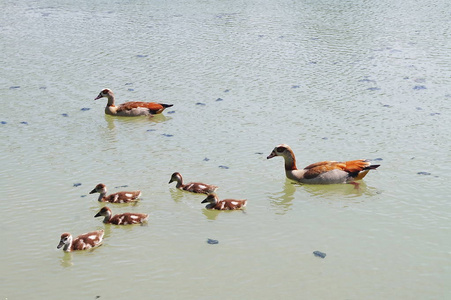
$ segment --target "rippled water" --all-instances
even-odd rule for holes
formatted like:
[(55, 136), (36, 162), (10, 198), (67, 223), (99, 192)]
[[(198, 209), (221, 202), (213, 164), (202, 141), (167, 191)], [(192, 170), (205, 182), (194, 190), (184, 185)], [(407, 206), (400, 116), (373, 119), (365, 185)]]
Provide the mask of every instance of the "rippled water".
[[(0, 79), (1, 196), (1, 275), (0, 297), (10, 299), (102, 298), (201, 299), (273, 299), (277, 297), (311, 299), (448, 299), (451, 276), (450, 203), (448, 192), (451, 164), (449, 131), (451, 90), (450, 4), (446, 1), (405, 1), (400, 3), (365, 1), (177, 1), (158, 3), (142, 1), (56, 3), (47, 1), (3, 1), (0, 5), (1, 74)], [(284, 177), (282, 158), (265, 159), (275, 145), (288, 143), (296, 154), (299, 167), (321, 160), (375, 159), (382, 166), (367, 176), (358, 190), (350, 185), (314, 186), (293, 184)], [(127, 227), (106, 226), (93, 217), (102, 205), (88, 192), (102, 181), (112, 191), (141, 189), (144, 197), (137, 205), (110, 205), (114, 213), (130, 211), (150, 214), (148, 225)], [(213, 212), (204, 210), (201, 196), (182, 192), (167, 184), (173, 171), (181, 172), (186, 181), (197, 180), (219, 185), (219, 198), (248, 198), (247, 211)], [(118, 118), (104, 115), (105, 99), (92, 101), (104, 86), (113, 89), (119, 102), (143, 100), (175, 104), (155, 118)], [(106, 230), (104, 245), (93, 251), (66, 254), (56, 249), (61, 233), (68, 231), (75, 235), (102, 228)], [(326, 253), (326, 258), (315, 257), (314, 250)], [(219, 244), (207, 244), (208, 239), (218, 240)]]

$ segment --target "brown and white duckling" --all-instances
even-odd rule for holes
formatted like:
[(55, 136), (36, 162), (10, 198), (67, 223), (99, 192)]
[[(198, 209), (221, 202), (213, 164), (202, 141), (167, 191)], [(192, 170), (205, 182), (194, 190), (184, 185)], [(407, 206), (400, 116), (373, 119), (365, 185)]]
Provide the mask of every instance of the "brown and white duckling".
[(208, 209), (223, 210), (236, 210), (241, 209), (245, 207), (247, 203), (247, 200), (243, 199), (244, 200), (230, 199), (219, 200), (218, 196), (214, 193), (210, 193), (212, 194), (208, 194), (207, 198), (206, 198), (200, 203), (210, 203), (206, 205), (207, 210)]
[(63, 247), (63, 251), (68, 252), (79, 250), (84, 250), (92, 248), (99, 246), (102, 242), (104, 234), (104, 230), (100, 230), (96, 231), (90, 232), (77, 236), (74, 240), (70, 233), (62, 233), (60, 241), (56, 249)]
[(151, 102), (127, 102), (116, 106), (114, 93), (109, 89), (103, 89), (99, 94), (94, 100), (96, 100), (104, 97), (108, 98), (107, 106), (105, 108), (105, 114), (116, 116), (149, 116), (162, 113), (166, 108), (174, 106), (171, 104), (167, 104)]
[(104, 216), (104, 218), (103, 223), (108, 224), (120, 225), (141, 224), (148, 221), (148, 214), (136, 213), (129, 213), (117, 214), (113, 216), (112, 215), (112, 210), (105, 206), (101, 209), (100, 210), (94, 217)]
[(98, 200), (100, 202), (121, 203), (136, 202), (141, 195), (141, 191), (124, 191), (111, 194), (107, 196), (107, 189), (105, 184), (100, 183), (89, 193), (91, 194), (96, 193), (100, 193)]
[(215, 192), (218, 187), (218, 186), (196, 182), (192, 182), (185, 184), (183, 184), (183, 179), (181, 174), (177, 172), (173, 173), (169, 182), (170, 183), (175, 182), (173, 181), (177, 181), (176, 188), (187, 191), (195, 193), (200, 193), (207, 194)]
[(370, 170), (375, 169), (381, 165), (372, 165), (368, 160), (362, 159), (342, 162), (332, 161), (324, 161), (315, 163), (308, 166), (301, 170), (297, 169), (295, 155), (291, 148), (285, 144), (277, 145), (266, 159), (269, 159), (278, 156), (283, 156), (285, 163), (285, 172), (287, 178), (298, 182), (310, 184), (332, 184), (349, 183), (356, 184), (354, 181), (363, 179)]

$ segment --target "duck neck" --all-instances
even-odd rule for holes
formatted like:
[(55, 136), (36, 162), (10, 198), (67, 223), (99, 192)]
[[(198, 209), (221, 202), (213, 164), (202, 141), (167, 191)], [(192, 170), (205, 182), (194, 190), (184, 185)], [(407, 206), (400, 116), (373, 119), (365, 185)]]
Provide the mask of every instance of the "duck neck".
[(104, 198), (106, 197), (106, 192), (104, 193), (100, 193), (98, 199), (99, 202), (104, 202)]
[(69, 236), (67, 241), (68, 242), (64, 244), (63, 251), (68, 252), (70, 252), (72, 247), (72, 236)]
[(180, 175), (176, 177), (176, 188), (180, 188), (179, 189), (183, 186), (183, 179), (181, 175)]
[(106, 215), (105, 216), (103, 222), (104, 223), (106, 224), (109, 223), (112, 216), (112, 215), (110, 212)]
[(115, 106), (115, 98), (114, 94), (111, 93), (107, 95), (108, 100), (107, 105), (108, 106)]
[(296, 164), (296, 160), (294, 155), (291, 151), (289, 155), (284, 155), (285, 167), (285, 169), (286, 171), (290, 171), (297, 170)]

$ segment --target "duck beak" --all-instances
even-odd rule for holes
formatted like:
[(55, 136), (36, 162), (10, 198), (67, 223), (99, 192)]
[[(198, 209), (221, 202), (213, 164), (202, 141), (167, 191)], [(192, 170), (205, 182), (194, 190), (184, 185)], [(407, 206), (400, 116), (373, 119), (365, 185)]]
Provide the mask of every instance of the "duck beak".
[(170, 181), (167, 183), (169, 184), (173, 182), (173, 180), (171, 178)]
[(208, 198), (207, 198), (205, 199), (200, 203), (208, 203)]
[(57, 246), (57, 249), (60, 249), (64, 244), (65, 243), (61, 240)]
[(274, 150), (273, 150), (270, 155), (267, 156), (267, 159), (270, 159), (276, 156), (276, 154)]
[(98, 212), (94, 217), (96, 218), (97, 217), (101, 216), (100, 212)]
[(89, 194), (92, 194), (97, 192), (95, 188), (91, 191), (90, 192)]
[(99, 99), (103, 97), (101, 93), (99, 93), (99, 95), (93, 100), (95, 100)]

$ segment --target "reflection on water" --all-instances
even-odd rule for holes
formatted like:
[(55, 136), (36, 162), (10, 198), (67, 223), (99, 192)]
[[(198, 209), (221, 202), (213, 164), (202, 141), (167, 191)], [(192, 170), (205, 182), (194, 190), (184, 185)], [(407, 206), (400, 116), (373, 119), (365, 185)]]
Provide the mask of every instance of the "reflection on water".
[(162, 123), (168, 121), (172, 119), (172, 117), (166, 116), (163, 114), (159, 114), (150, 116), (130, 117), (113, 116), (105, 114), (104, 113), (104, 117), (107, 123), (108, 129), (112, 130), (116, 128), (116, 123), (121, 123), (125, 124), (129, 123), (140, 124)]
[(285, 182), (282, 192), (274, 193), (273, 196), (268, 197), (271, 201), (272, 206), (276, 208), (277, 210), (276, 214), (285, 214), (291, 208), (293, 199), (294, 199), (294, 195), (296, 191), (296, 183), (293, 182), (287, 179)]
[(222, 210), (206, 209), (205, 206), (202, 210), (202, 212), (207, 219), (210, 220), (216, 220), (217, 218), (220, 214), (235, 213), (247, 214), (246, 209), (236, 210)]
[(221, 212), (222, 211), (216, 210), (212, 210), (204, 208), (202, 210), (203, 215), (209, 220), (216, 220), (218, 216)]
[[(62, 251), (63, 254), (60, 260), (60, 265), (64, 268), (66, 268), (74, 266), (75, 264), (72, 260), (78, 257), (81, 258), (81, 257), (86, 255), (90, 255), (99, 248), (103, 246), (105, 241), (103, 241), (99, 246), (86, 250), (67, 252)], [(107, 230), (105, 230), (104, 240), (110, 236), (111, 231), (108, 232), (108, 234), (106, 234)]]
[(60, 261), (60, 265), (65, 268), (70, 267), (74, 265), (72, 261), (72, 253), (70, 252), (64, 252), (63, 250), (63, 255)]
[(183, 197), (184, 196), (184, 192), (179, 189), (175, 188), (170, 188), (169, 191), (171, 195), (171, 197), (174, 201), (175, 202), (179, 203)]
[[(3, 230), (0, 239), (5, 240), (0, 265), (8, 278), (2, 282), (2, 297), (26, 299), (20, 265), (28, 268), (27, 275), (57, 286), (72, 282), (74, 286), (63, 291), (44, 290), (39, 298), (84, 298), (97, 292), (98, 284), (91, 285), (96, 269), (88, 260), (113, 262), (105, 264), (101, 277), (116, 298), (139, 297), (152, 290), (156, 298), (176, 299), (179, 289), (197, 299), (207, 298), (204, 279), (215, 277), (232, 284), (218, 286), (216, 293), (224, 298), (327, 298), (331, 293), (315, 284), (298, 284), (319, 281), (335, 287), (336, 298), (365, 298), (368, 294), (378, 298), (437, 298), (450, 274), (442, 267), (449, 258), (449, 206), (446, 188), (449, 175), (446, 163), (450, 146), (448, 119), (445, 111), (449, 106), (449, 35), (444, 24), (449, 24), (448, 1), (361, 1), (260, 1), (253, 4), (229, 1), (99, 1), (81, 1), (53, 4), (49, 1), (6, 1), (0, 1), (2, 37), (2, 73), (0, 130), (2, 151), (0, 189), (5, 195), (1, 210), (7, 214), (8, 230)], [(318, 157), (384, 157), (384, 165), (356, 189), (351, 185), (301, 185), (282, 178), (282, 170), (256, 160), (254, 154), (284, 142), (298, 149), (305, 146), (305, 162)], [(130, 211), (153, 213), (146, 237), (135, 239), (142, 227), (107, 225), (93, 216), (104, 204), (88, 193), (91, 186), (103, 181), (117, 185), (128, 183), (142, 190), (145, 199), (134, 206), (110, 205), (114, 213)], [(174, 169), (189, 169), (192, 174), (214, 174), (226, 191), (252, 196), (246, 212), (206, 210), (201, 203), (203, 197), (181, 191), (166, 183)], [(115, 90), (131, 83), (156, 99), (173, 99), (174, 109), (152, 117), (117, 117), (104, 114), (105, 101), (93, 102), (99, 88), (108, 85)], [(228, 220), (239, 226), (247, 222), (263, 226), (245, 226), (243, 233), (256, 239), (214, 259), (199, 256), (197, 237), (211, 225), (220, 234)], [(97, 227), (105, 230), (105, 248), (91, 252), (63, 254), (54, 250), (54, 243), (43, 244), (41, 232), (64, 232), (65, 227), (77, 234)], [(299, 228), (307, 228), (301, 239), (323, 243), (322, 249), (344, 250), (338, 255), (324, 260), (328, 269), (303, 273), (294, 262), (307, 263), (299, 252)], [(55, 276), (55, 266), (17, 250), (12, 243), (17, 236), (28, 244), (23, 250), (47, 249), (56, 268), (75, 266), (67, 277)], [(146, 258), (122, 254), (129, 249), (119, 236), (130, 238), (131, 252), (141, 246), (153, 251)], [(131, 290), (112, 283), (126, 272), (126, 279), (135, 282)], [(426, 176), (405, 178), (422, 170), (440, 177)], [(73, 183), (89, 183), (89, 188), (72, 188)], [(362, 224), (375, 229), (368, 238)], [(33, 231), (29, 227), (23, 220), (33, 220)], [(245, 272), (245, 282), (234, 275)], [(109, 44), (98, 47), (100, 37)], [(358, 210), (342, 209), (358, 204)], [(115, 267), (119, 257), (123, 271)]]
[(346, 198), (357, 198), (362, 195), (373, 196), (378, 194), (376, 188), (367, 186), (367, 184), (363, 181), (359, 181), (358, 185), (348, 184), (342, 184), (320, 185), (314, 185), (298, 184), (298, 186), (302, 186), (303, 190), (315, 197), (319, 197), (329, 199), (337, 199), (335, 200)]
[(303, 184), (286, 179), (284, 186), (282, 191), (273, 194), (269, 198), (273, 207), (277, 210), (276, 214), (284, 214), (291, 209), (293, 199), (295, 199), (295, 193), (297, 190), (301, 191), (305, 191), (311, 195), (311, 196), (323, 199), (339, 200), (355, 198), (356, 199), (363, 195), (370, 196), (376, 195), (380, 193), (376, 188), (368, 186), (364, 181), (360, 181), (358, 185), (348, 184), (313, 185)]

